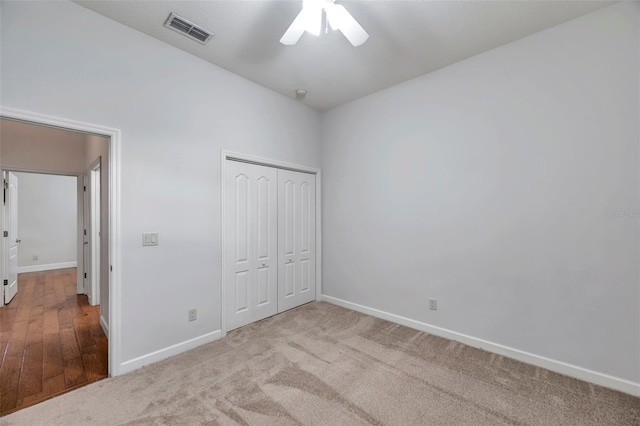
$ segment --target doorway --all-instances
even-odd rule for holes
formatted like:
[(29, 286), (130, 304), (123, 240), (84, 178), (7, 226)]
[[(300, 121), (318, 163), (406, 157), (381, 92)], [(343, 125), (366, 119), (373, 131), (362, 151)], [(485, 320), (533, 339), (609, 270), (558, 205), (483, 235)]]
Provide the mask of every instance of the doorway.
[(6, 268), (4, 292), (4, 305), (9, 304), (18, 292), (17, 278), (19, 274), (24, 273), (77, 267), (77, 219), (79, 206), (77, 200), (77, 176), (72, 175), (23, 172), (16, 169), (9, 170), (5, 167), (2, 173), (4, 186), (3, 207), (4, 214), (2, 226), (4, 250), (8, 255), (5, 260)]
[[(39, 271), (20, 273), (17, 298), (32, 299), (41, 292), (44, 299), (41, 303), (32, 301), (29, 318), (24, 317), (25, 308), (21, 310), (23, 317), (17, 316), (26, 326), (25, 343), (35, 343), (28, 337), (30, 328), (43, 335), (42, 348), (30, 351), (37, 359), (39, 352), (43, 358), (56, 351), (49, 350), (46, 336), (52, 333), (54, 316), (60, 327), (69, 329), (59, 335), (57, 341), (64, 363), (64, 373), (53, 376), (59, 386), (63, 383), (67, 390), (84, 382), (108, 375), (113, 376), (119, 374), (119, 274), (117, 268), (119, 257), (116, 247), (118, 240), (118, 167), (120, 134), (118, 130), (8, 108), (0, 107), (3, 136), (8, 122), (30, 125), (34, 128), (65, 132), (69, 135), (81, 135), (89, 141), (84, 149), (76, 149), (69, 155), (60, 155), (61, 141), (52, 139), (43, 151), (33, 145), (34, 138), (25, 138), (23, 144), (5, 149), (7, 140), (4, 136), (0, 148), (3, 169), (62, 174), (58, 169), (68, 167), (74, 162), (94, 160), (89, 168), (74, 169), (72, 173), (77, 181), (78, 207), (77, 230), (77, 267), (59, 269), (52, 272)], [(39, 402), (53, 386), (51, 382), (38, 389), (34, 382), (24, 381), (19, 386), (23, 406)], [(84, 177), (87, 173), (90, 183), (87, 188), (89, 205), (94, 208), (87, 221), (87, 241), (94, 250), (85, 263), (84, 246), (85, 213), (84, 204)], [(57, 298), (57, 303), (71, 308), (70, 317), (61, 310), (48, 314), (42, 321), (34, 320), (31, 327), (31, 315), (45, 310), (45, 306), (53, 303), (53, 298)], [(8, 251), (3, 246), (1, 268), (3, 278), (7, 273)], [(0, 316), (11, 316), (9, 306), (3, 307), (3, 296), (0, 300)], [(105, 142), (107, 149), (102, 154), (94, 141), (99, 139)], [(84, 273), (93, 283), (85, 292)], [(100, 351), (109, 356), (100, 362)], [(58, 159), (52, 163), (45, 163), (48, 157)], [(76, 342), (76, 350), (70, 348), (69, 342)], [(74, 303), (62, 300), (63, 297), (70, 298)], [(30, 164), (19, 163), (27, 158)], [(16, 156), (17, 151), (22, 151), (23, 156)], [(42, 376), (54, 374), (45, 371)], [(84, 368), (79, 370), (80, 359)], [(3, 211), (3, 221), (7, 218)], [(24, 289), (20, 284), (24, 281)]]
[(318, 299), (320, 292), (320, 202), (319, 197), (320, 173), (317, 169), (227, 152), (223, 151), (222, 159), (223, 285), (223, 331), (228, 331)]
[(17, 272), (15, 287), (8, 296), (5, 285), (5, 303), (0, 316), (0, 324), (5, 337), (1, 349), (3, 356), (0, 366), (0, 380), (3, 396), (0, 402), (0, 414), (4, 415), (81, 386), (107, 377), (108, 351), (108, 340), (100, 324), (100, 306), (90, 306), (85, 292), (77, 292), (77, 271), (88, 268), (87, 262), (78, 269), (78, 218), (83, 216), (82, 192), (78, 190), (81, 177), (75, 175), (32, 173), (5, 170), (4, 224), (6, 233), (5, 244), (9, 246), (8, 275)]

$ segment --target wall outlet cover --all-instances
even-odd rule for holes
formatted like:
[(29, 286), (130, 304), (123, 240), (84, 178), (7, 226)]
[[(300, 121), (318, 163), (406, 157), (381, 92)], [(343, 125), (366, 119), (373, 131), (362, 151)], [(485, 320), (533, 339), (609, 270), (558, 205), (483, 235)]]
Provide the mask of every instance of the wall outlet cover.
[(429, 299), (429, 309), (432, 310), (437, 310), (437, 300), (435, 299)]

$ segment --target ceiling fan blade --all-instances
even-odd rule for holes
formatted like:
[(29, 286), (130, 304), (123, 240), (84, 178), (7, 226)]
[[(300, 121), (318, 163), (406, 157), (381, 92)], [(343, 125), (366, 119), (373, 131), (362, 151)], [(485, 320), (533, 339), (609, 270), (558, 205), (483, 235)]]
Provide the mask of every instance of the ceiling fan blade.
[(302, 9), (289, 27), (283, 35), (279, 42), (285, 45), (295, 45), (305, 31), (306, 24), (306, 20), (305, 18), (306, 14), (305, 9)]
[(303, 8), (321, 8), (325, 6), (326, 0), (303, 0)]
[(315, 6), (304, 8), (303, 7), (303, 11), (306, 11), (305, 20), (306, 20), (305, 25), (306, 25), (305, 30), (310, 33), (314, 35), (319, 36), (321, 32), (322, 26), (322, 8)]
[(328, 3), (325, 9), (330, 26), (334, 29), (339, 29), (351, 43), (355, 47), (362, 45), (367, 40), (369, 36), (367, 32), (361, 26), (342, 5), (332, 3)]
[(279, 41), (285, 45), (295, 45), (305, 31), (307, 31), (315, 35), (319, 35), (321, 31), (322, 21), (322, 9), (314, 7), (303, 7), (302, 9)]

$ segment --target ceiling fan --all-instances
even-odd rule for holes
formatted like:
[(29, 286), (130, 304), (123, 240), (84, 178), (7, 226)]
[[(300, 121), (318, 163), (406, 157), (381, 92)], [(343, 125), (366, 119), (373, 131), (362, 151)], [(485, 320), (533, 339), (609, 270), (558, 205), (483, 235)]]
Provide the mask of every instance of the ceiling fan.
[[(339, 4), (335, 4), (335, 0), (303, 0), (303, 7), (293, 22), (279, 41), (285, 45), (295, 45), (305, 31), (315, 35), (320, 35), (322, 28), (323, 18), (323, 14), (326, 14), (326, 25), (334, 30), (340, 30), (354, 47), (360, 46), (368, 39), (369, 35), (362, 27), (343, 6)], [(324, 31), (328, 31), (327, 26)]]

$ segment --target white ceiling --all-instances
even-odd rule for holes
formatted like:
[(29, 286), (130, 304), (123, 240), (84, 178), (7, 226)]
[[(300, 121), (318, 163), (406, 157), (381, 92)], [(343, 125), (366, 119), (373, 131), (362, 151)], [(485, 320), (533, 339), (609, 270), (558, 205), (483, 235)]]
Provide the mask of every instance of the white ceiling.
[[(305, 33), (295, 47), (280, 45), (279, 40), (301, 8), (302, 0), (280, 1), (120, 1), (80, 0), (79, 4), (289, 97), (294, 98), (296, 89), (307, 89), (307, 96), (302, 102), (318, 110), (325, 110), (372, 93), (585, 14), (608, 5), (611, 1), (397, 1), (339, 1), (355, 17), (370, 35), (369, 41), (356, 49), (338, 32), (329, 32), (318, 37)], [(216, 34), (203, 46), (163, 26), (171, 11)]]

